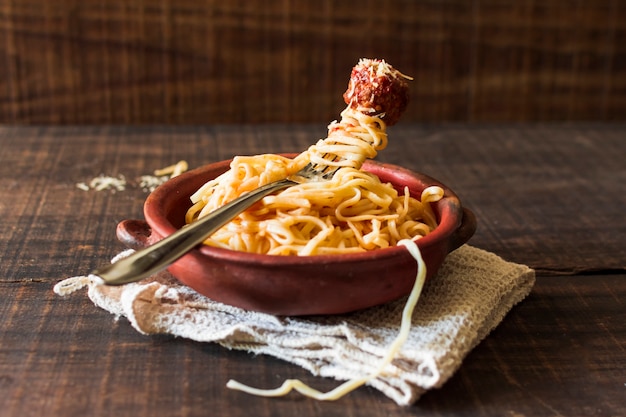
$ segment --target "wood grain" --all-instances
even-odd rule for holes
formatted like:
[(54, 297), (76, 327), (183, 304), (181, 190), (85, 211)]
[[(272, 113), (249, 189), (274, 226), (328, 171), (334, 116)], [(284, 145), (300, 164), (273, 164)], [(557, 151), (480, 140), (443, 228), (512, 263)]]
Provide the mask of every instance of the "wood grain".
[[(470, 243), (537, 269), (538, 280), (530, 296), (513, 309), (495, 330), (468, 355), (459, 371), (441, 388), (426, 393), (414, 407), (400, 408), (374, 389), (363, 387), (340, 401), (319, 403), (294, 395), (281, 399), (260, 399), (229, 390), (224, 386), (230, 377), (272, 388), (287, 378), (299, 378), (322, 391), (336, 387), (337, 381), (314, 377), (297, 367), (266, 356), (255, 357), (206, 344), (166, 336), (148, 337), (137, 333), (128, 323), (94, 307), (83, 293), (62, 299), (52, 292), (52, 285), (65, 277), (89, 272), (123, 248), (113, 235), (116, 223), (123, 219), (140, 217), (147, 193), (137, 185), (136, 178), (184, 158), (193, 167), (239, 154), (270, 152), (297, 152), (324, 134), (324, 126), (275, 124), (190, 127), (0, 127), (0, 353), (0, 415), (5, 416), (66, 416), (206, 415), (257, 416), (454, 416), (590, 416), (609, 417), (626, 414), (623, 379), (626, 368), (626, 276), (624, 258), (626, 230), (622, 213), (626, 204), (625, 125), (433, 125), (399, 124), (390, 131), (390, 145), (378, 158), (427, 173), (449, 184), (479, 218), (479, 228)], [(82, 191), (75, 186), (100, 174), (125, 176), (129, 183), (125, 191)]]
[(5, 0), (0, 5), (0, 123), (37, 124), (181, 124), (299, 122), (327, 123), (337, 118), (344, 105), (341, 98), (352, 66), (362, 57), (382, 57), (415, 79), (411, 86), (413, 100), (404, 121), (504, 121), (623, 120), (626, 103), (626, 10), (618, 0), (586, 2), (526, 0), (512, 3), (495, 0), (403, 1), (360, 1), (358, 8), (347, 2), (274, 0), (267, 2), (196, 0), (146, 2), (141, 0), (85, 1)]

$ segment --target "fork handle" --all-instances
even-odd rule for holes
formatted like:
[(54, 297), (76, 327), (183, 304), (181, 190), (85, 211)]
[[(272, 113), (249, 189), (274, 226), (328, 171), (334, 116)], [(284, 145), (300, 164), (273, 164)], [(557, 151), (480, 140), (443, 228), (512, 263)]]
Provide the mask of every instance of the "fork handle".
[(262, 198), (272, 193), (295, 184), (292, 180), (284, 179), (260, 187), (241, 196), (192, 223), (180, 229), (152, 245), (137, 251), (131, 255), (116, 262), (93, 271), (92, 275), (100, 277), (107, 285), (119, 285), (138, 281), (164, 269), (201, 243), (216, 231)]

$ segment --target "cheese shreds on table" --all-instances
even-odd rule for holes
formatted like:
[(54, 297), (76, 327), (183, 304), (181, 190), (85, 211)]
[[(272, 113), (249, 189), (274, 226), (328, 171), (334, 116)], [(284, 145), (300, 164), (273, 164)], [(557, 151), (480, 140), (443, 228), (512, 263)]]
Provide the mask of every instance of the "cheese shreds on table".
[(155, 190), (158, 186), (164, 183), (170, 179), (170, 177), (166, 175), (167, 176), (161, 176), (159, 177), (151, 175), (144, 175), (140, 177), (140, 181), (139, 185), (144, 192), (151, 192)]
[(92, 179), (88, 184), (84, 183), (78, 183), (77, 187), (83, 190), (87, 191), (92, 189), (98, 191), (109, 190), (118, 191), (122, 191), (126, 189), (127, 182), (125, 177), (121, 173), (118, 177), (106, 176), (102, 173), (101, 175)]
[[(188, 165), (186, 161), (182, 160), (177, 163), (161, 169), (155, 170), (153, 175), (143, 175), (138, 180), (138, 186), (145, 192), (152, 192), (159, 186), (168, 180), (183, 173), (188, 169)], [(99, 191), (110, 190), (114, 192), (120, 191), (124, 191), (129, 184), (125, 176), (121, 174), (115, 177), (102, 174), (92, 179), (89, 183), (81, 182), (76, 184), (76, 187), (84, 191), (88, 191), (92, 190)]]

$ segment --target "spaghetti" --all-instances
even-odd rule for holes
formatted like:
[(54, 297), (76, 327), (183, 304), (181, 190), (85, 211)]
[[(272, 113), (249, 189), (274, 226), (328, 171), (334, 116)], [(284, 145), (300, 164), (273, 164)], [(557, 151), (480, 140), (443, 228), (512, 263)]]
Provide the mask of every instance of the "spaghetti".
[(259, 389), (231, 380), (226, 387), (261, 396), (283, 396), (294, 390), (306, 396), (320, 400), (335, 400), (382, 375), (400, 351), (409, 334), (413, 310), (420, 296), (426, 277), (426, 267), (415, 240), (430, 233), (438, 224), (430, 204), (443, 198), (443, 189), (437, 186), (427, 187), (416, 199), (405, 186), (402, 194), (389, 183), (384, 183), (374, 174), (360, 170), (362, 163), (387, 146), (386, 125), (396, 123), (408, 100), (405, 77), (383, 61), (361, 60), (353, 70), (344, 98), (348, 106), (341, 114), (341, 121), (328, 125), (328, 136), (293, 159), (271, 154), (234, 158), (228, 171), (207, 183), (191, 196), (193, 205), (186, 214), (186, 222), (190, 223), (249, 191), (274, 181), (293, 176), (308, 163), (340, 167), (330, 180), (303, 182), (288, 188), (278, 194), (267, 196), (212, 235), (204, 242), (208, 245), (261, 254), (280, 255), (311, 255), (338, 254), (404, 245), (418, 264), (416, 279), (403, 311), (398, 335), (372, 373), (346, 382), (326, 393), (313, 389), (299, 380), (288, 379), (277, 389)]
[[(381, 182), (375, 175), (358, 169), (366, 158), (372, 158), (387, 145), (385, 125), (380, 117), (366, 115), (349, 107), (342, 112), (342, 121), (329, 124), (329, 135), (292, 160), (278, 155), (237, 156), (233, 159), (229, 171), (208, 182), (191, 196), (192, 206), (187, 213), (185, 222), (190, 223), (222, 206), (242, 194), (265, 184), (293, 175), (307, 163), (321, 160), (328, 165), (336, 164), (342, 166), (331, 180), (304, 183), (293, 186), (278, 194), (266, 197), (216, 232), (205, 241), (207, 245), (260, 254), (281, 255), (310, 255), (337, 254), (378, 249), (396, 245), (401, 240), (425, 236), (437, 225), (430, 203), (440, 200), (444, 191), (439, 187), (429, 187), (417, 198), (410, 195), (406, 188), (401, 195), (391, 184)], [(338, 161), (323, 159), (328, 154), (339, 155)]]
[(192, 206), (186, 214), (186, 223), (191, 223), (245, 193), (269, 183), (291, 177), (308, 164), (340, 167), (330, 180), (303, 182), (288, 188), (278, 194), (267, 196), (217, 231), (205, 241), (207, 245), (260, 254), (301, 256), (346, 253), (378, 249), (396, 245), (401, 240), (418, 238), (427, 234), (436, 226), (436, 219), (429, 204), (442, 198), (443, 190), (439, 187), (430, 187), (423, 191), (421, 196), (411, 196), (406, 187), (401, 195), (391, 184), (382, 183), (374, 174), (359, 170), (364, 161), (376, 157), (378, 151), (387, 147), (386, 126), (396, 122), (408, 103), (407, 77), (382, 60), (361, 59), (353, 69), (344, 99), (348, 107), (341, 113), (341, 120), (333, 122), (328, 126), (328, 135), (292, 160), (278, 155), (239, 156), (234, 158), (228, 171), (205, 184), (191, 196)]

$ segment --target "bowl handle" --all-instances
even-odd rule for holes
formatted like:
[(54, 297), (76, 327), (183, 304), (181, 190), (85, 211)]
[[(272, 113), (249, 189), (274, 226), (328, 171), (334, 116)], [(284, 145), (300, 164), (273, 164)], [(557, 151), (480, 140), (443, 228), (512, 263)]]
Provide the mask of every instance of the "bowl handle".
[(133, 249), (141, 249), (151, 244), (150, 238), (152, 234), (151, 228), (147, 222), (143, 220), (135, 220), (131, 219), (122, 221), (117, 225), (116, 232), (118, 240), (126, 246)]
[(476, 218), (473, 212), (466, 208), (462, 208), (463, 212), (462, 221), (460, 225), (451, 238), (451, 242), (449, 252), (453, 251), (469, 241), (475, 232), (477, 227), (477, 223)]

